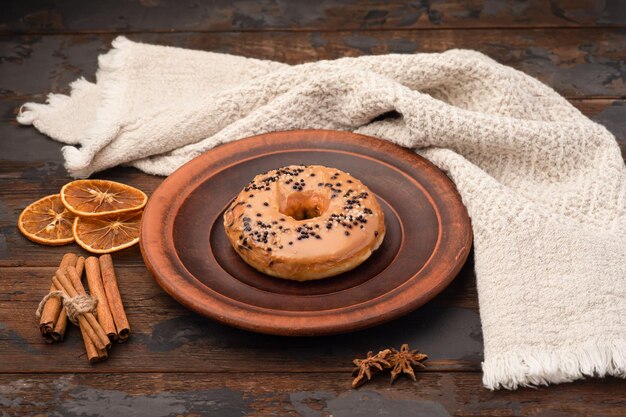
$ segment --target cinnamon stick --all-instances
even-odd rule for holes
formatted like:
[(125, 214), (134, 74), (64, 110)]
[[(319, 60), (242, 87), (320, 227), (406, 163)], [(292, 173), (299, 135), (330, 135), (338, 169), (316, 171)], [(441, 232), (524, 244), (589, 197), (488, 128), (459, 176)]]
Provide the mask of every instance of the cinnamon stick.
[(97, 257), (88, 257), (85, 262), (85, 266), (87, 281), (91, 295), (99, 300), (97, 307), (97, 319), (107, 335), (112, 340), (116, 340), (117, 338), (116, 328), (107, 297), (105, 292), (101, 275), (99, 261)]
[(108, 354), (106, 349), (98, 350), (93, 342), (85, 332), (81, 332), (86, 351), (87, 357), (90, 363), (96, 363), (107, 359)]
[(85, 264), (85, 258), (81, 256), (81, 257), (78, 258), (75, 267), (75, 269), (78, 275), (82, 280), (82, 275), (84, 270)]
[[(99, 339), (95, 332), (87, 321), (83, 315), (78, 316), (79, 325), (83, 339), (88, 338), (97, 350), (106, 347)], [(73, 296), (71, 291), (65, 287), (65, 283), (61, 283), (59, 279), (60, 278), (58, 275), (53, 278), (55, 285), (71, 297), (76, 295), (75, 290)], [(88, 344), (89, 343), (85, 343), (87, 349), (89, 349)]]
[[(62, 303), (60, 299), (56, 297), (53, 297), (48, 300), (45, 305), (40, 318), (40, 331), (42, 335), (50, 343), (54, 341), (51, 335), (57, 323), (57, 319), (59, 318), (62, 307)], [(70, 253), (68, 253), (63, 256), (61, 263), (60, 261), (59, 269), (64, 269), (68, 266), (72, 266), (76, 264), (77, 260), (77, 255)], [(56, 291), (57, 289), (53, 283), (50, 288), (50, 292)]]
[[(98, 322), (93, 313), (86, 313), (83, 315), (98, 337), (107, 349), (111, 347), (111, 343), (106, 333)], [(71, 284), (76, 292), (81, 295), (86, 295), (85, 289), (81, 281), (81, 277), (77, 273), (74, 267), (68, 267), (66, 270)], [(99, 345), (96, 342), (96, 348), (101, 349)]]
[[(58, 342), (63, 340), (67, 326), (67, 316), (66, 312), (65, 307), (62, 307), (53, 330), (50, 334), (51, 339), (55, 342)], [(84, 268), (85, 260), (83, 257), (79, 257), (76, 262), (75, 268), (78, 275), (81, 276)]]
[(99, 257), (100, 268), (103, 284), (111, 313), (115, 323), (117, 334), (117, 342), (123, 342), (129, 339), (130, 332), (130, 328), (124, 308), (118, 286), (114, 268), (112, 258), (108, 253)]
[[(86, 313), (86, 314), (78, 316), (79, 326), (83, 335), (87, 335), (91, 339), (97, 350), (105, 349), (110, 342), (104, 333), (91, 313)], [(58, 270), (53, 280), (53, 281), (57, 287), (71, 297), (75, 297), (78, 293), (66, 275), (63, 271)], [(105, 342), (103, 340), (92, 326), (93, 326), (91, 321), (86, 318), (90, 315), (93, 320), (104, 336)]]
[[(83, 341), (85, 345), (87, 356), (90, 363), (94, 363), (102, 361), (108, 358), (108, 354), (106, 349), (97, 349), (94, 343), (86, 335), (81, 333), (83, 337)], [(83, 269), (86, 265), (86, 261), (84, 257), (79, 257), (75, 268), (76, 270), (76, 274), (79, 278), (79, 282), (81, 280)]]
[(90, 363), (94, 363), (98, 361), (99, 356), (99, 352), (94, 343), (91, 339), (86, 332), (82, 331), (81, 327), (81, 334), (84, 344), (88, 360)]
[(49, 336), (52, 342), (58, 342), (62, 341), (65, 335), (65, 332), (67, 328), (67, 317), (65, 307), (62, 307), (54, 327)]

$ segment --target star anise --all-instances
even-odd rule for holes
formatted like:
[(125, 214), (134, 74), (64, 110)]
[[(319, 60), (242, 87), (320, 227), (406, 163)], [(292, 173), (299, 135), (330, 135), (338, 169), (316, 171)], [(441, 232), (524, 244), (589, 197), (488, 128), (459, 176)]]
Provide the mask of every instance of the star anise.
[(391, 368), (391, 383), (393, 383), (398, 376), (403, 373), (408, 375), (416, 382), (416, 378), (413, 367), (418, 367), (425, 368), (425, 365), (421, 363), (428, 358), (428, 356), (420, 353), (416, 350), (410, 350), (409, 345), (407, 344), (402, 344), (400, 351), (391, 348), (391, 352), (387, 358)]
[(370, 378), (371, 380), (372, 374), (383, 370), (390, 367), (390, 363), (386, 360), (391, 352), (390, 348), (380, 351), (376, 355), (372, 355), (372, 351), (368, 351), (366, 359), (354, 359), (353, 362), (356, 367), (353, 373), (354, 374), (358, 373), (352, 383), (352, 387), (356, 387), (365, 381), (365, 376), (369, 382)]

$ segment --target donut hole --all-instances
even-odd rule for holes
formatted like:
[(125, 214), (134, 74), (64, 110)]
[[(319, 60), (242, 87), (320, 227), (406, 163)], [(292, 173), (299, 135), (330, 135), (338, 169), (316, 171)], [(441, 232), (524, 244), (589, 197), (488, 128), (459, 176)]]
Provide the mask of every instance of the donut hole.
[(330, 205), (330, 198), (324, 194), (312, 191), (307, 191), (303, 192), (295, 192), (288, 195), (283, 201), (279, 208), (279, 212), (296, 220), (309, 220), (320, 216), (324, 214)]

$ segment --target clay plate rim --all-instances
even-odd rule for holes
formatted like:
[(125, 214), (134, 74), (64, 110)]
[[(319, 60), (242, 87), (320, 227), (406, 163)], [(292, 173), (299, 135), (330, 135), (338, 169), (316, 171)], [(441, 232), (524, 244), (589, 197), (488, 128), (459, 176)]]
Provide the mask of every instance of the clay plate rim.
[[(141, 251), (146, 265), (157, 282), (169, 295), (188, 308), (200, 314), (238, 328), (269, 334), (300, 336), (326, 335), (353, 331), (377, 325), (401, 316), (428, 302), (454, 279), (467, 259), (471, 248), (472, 235), (469, 217), (453, 184), (446, 175), (432, 164), (411, 151), (388, 142), (351, 132), (316, 130), (301, 130), (263, 134), (221, 145), (191, 160), (165, 179), (153, 194), (144, 210), (140, 243)], [(233, 164), (235, 170), (237, 161), (278, 151), (293, 151), (312, 148), (312, 144), (321, 145), (319, 150), (377, 153), (381, 154), (390, 166), (390, 159), (422, 169), (429, 181), (429, 198), (436, 201), (434, 207), (441, 226), (439, 239), (429, 262), (415, 276), (407, 277), (405, 283), (386, 294), (361, 304), (324, 311), (289, 311), (269, 309), (245, 304), (216, 292), (202, 283), (188, 271), (178, 257), (173, 245), (173, 226), (176, 214), (188, 195), (213, 173)], [(427, 274), (421, 277), (425, 269)]]

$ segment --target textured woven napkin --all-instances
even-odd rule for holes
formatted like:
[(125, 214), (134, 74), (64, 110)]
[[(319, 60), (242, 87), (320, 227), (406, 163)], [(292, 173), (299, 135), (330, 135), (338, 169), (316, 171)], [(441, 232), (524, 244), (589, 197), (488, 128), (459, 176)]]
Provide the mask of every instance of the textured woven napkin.
[[(222, 54), (135, 43), (121, 37), (115, 40), (111, 51), (100, 57), (96, 84), (80, 79), (73, 83), (71, 96), (50, 94), (47, 104), (26, 103), (17, 120), (35, 127), (52, 138), (70, 145), (63, 149), (67, 170), (78, 178), (123, 163), (152, 174), (167, 175), (192, 158), (221, 143), (271, 131), (308, 128), (351, 130), (412, 148), (446, 172), (455, 183), (470, 214), (474, 232), (475, 262), (484, 345), (483, 385), (493, 389), (571, 381), (585, 376), (626, 375), (626, 169), (614, 137), (603, 127), (590, 121), (550, 88), (524, 74), (470, 50), (453, 50), (438, 54), (389, 55), (339, 59), (295, 66)], [(372, 122), (377, 116), (395, 110), (403, 117)]]

